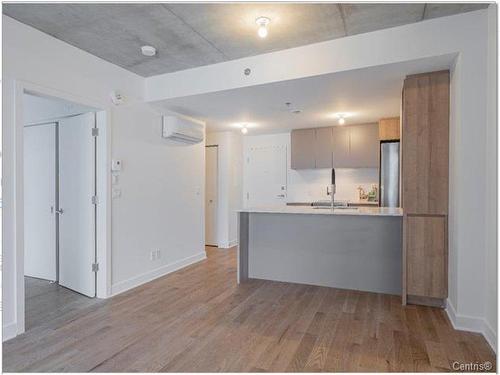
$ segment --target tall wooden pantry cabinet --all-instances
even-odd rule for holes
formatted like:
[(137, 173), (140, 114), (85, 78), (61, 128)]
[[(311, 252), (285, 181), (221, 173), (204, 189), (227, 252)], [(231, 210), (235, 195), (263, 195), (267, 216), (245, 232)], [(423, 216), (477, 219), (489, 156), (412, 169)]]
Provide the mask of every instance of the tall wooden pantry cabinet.
[(448, 70), (408, 76), (404, 82), (402, 108), (402, 205), (404, 211), (403, 232), (403, 303), (412, 303), (437, 306), (443, 306), (448, 294), (448, 234), (449, 122), (450, 80)]

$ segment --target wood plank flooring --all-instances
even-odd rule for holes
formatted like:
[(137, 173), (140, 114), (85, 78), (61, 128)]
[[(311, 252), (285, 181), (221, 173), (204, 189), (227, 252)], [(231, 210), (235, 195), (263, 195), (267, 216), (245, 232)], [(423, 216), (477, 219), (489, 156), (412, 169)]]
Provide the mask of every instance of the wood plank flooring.
[(3, 347), (3, 371), (14, 372), (136, 372), (191, 372), (330, 371), (358, 372), (391, 371), (451, 371), (454, 360), (460, 363), (479, 363), (490, 361), (496, 370), (495, 357), (482, 335), (454, 330), (442, 309), (401, 305), (399, 297), (379, 294), (259, 280), (252, 280), (238, 286), (236, 282), (236, 249), (223, 250), (207, 248), (208, 259), (110, 299), (82, 308), (76, 313), (57, 318), (5, 343)]
[(77, 314), (80, 309), (93, 305), (102, 301), (96, 299), (92, 299), (58, 285), (45, 280), (29, 277), (25, 277), (25, 307), (26, 311), (25, 320), (26, 330), (28, 331), (38, 326), (46, 324), (52, 320), (60, 318), (64, 316), (66, 319), (70, 319), (71, 315)]

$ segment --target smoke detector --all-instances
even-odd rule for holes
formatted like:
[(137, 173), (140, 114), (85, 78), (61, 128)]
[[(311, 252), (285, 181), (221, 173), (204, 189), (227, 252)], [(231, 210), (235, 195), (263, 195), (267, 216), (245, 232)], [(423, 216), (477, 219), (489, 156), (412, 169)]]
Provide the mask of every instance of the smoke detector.
[(300, 109), (296, 108), (292, 108), (292, 103), (288, 102), (286, 102), (285, 105), (286, 105), (289, 112), (293, 114), (299, 114), (303, 111)]
[(150, 57), (155, 56), (157, 52), (155, 47), (149, 45), (145, 45), (141, 47), (141, 53), (145, 56)]
[(118, 105), (123, 104), (123, 103), (125, 99), (123, 95), (120, 92), (116, 91), (112, 91), (110, 94), (110, 96), (111, 100), (114, 105)]

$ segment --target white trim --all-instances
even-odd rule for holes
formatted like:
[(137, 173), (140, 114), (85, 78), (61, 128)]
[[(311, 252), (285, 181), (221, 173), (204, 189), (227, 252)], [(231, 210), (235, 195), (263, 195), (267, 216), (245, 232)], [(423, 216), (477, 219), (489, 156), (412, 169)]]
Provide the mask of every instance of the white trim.
[(481, 332), (485, 338), (488, 343), (495, 353), (497, 353), (497, 336), (495, 332), (490, 325), (486, 320), (483, 320), (483, 331)]
[(205, 251), (203, 251), (194, 255), (172, 263), (164, 265), (160, 267), (142, 274), (123, 281), (117, 283), (112, 285), (112, 297), (126, 291), (163, 276), (195, 263), (203, 260), (207, 258)]
[(222, 248), (225, 249), (231, 248), (238, 245), (238, 240), (231, 240), (233, 241), (219, 243), (218, 248)]
[(13, 338), (17, 336), (17, 323), (15, 322), (14, 322), (4, 325), (3, 324), (2, 333), (2, 341), (4, 342)]
[(449, 299), (447, 301), (447, 305), (445, 310), (452, 324), (455, 329), (474, 332), (481, 333), (495, 353), (497, 352), (497, 339), (495, 331), (491, 327), (487, 321), (483, 318), (474, 317), (463, 315), (458, 315), (455, 308)]

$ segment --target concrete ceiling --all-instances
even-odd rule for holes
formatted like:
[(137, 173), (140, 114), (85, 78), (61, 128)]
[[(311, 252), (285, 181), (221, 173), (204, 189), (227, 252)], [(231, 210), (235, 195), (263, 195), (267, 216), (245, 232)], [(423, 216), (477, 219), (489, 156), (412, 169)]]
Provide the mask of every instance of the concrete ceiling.
[[(346, 124), (355, 124), (375, 122), (384, 117), (399, 116), (403, 81), (406, 75), (448, 69), (452, 66), (456, 55), (441, 56), (400, 63), (324, 75), (217, 92), (170, 99), (153, 103), (155, 107), (172, 111), (204, 121), (209, 132), (217, 131), (236, 130), (243, 123), (248, 123), (249, 135), (256, 134), (281, 132), (299, 128), (318, 127), (336, 125), (338, 121), (334, 114), (339, 112), (351, 114), (346, 120)], [(292, 113), (296, 109), (302, 110), (299, 114)]]
[[(421, 21), (427, 19), (471, 11), (487, 7), (487, 3), (410, 3), (396, 4), (286, 3), (263, 3), (201, 3), (105, 4), (65, 3), (41, 4), (3, 3), (3, 13), (11, 17), (101, 58), (145, 77), (182, 70), (338, 38)], [(257, 37), (255, 19), (260, 16), (270, 17), (269, 35), (265, 40)], [(154, 45), (159, 53), (154, 57), (142, 56), (139, 48), (143, 45)]]

